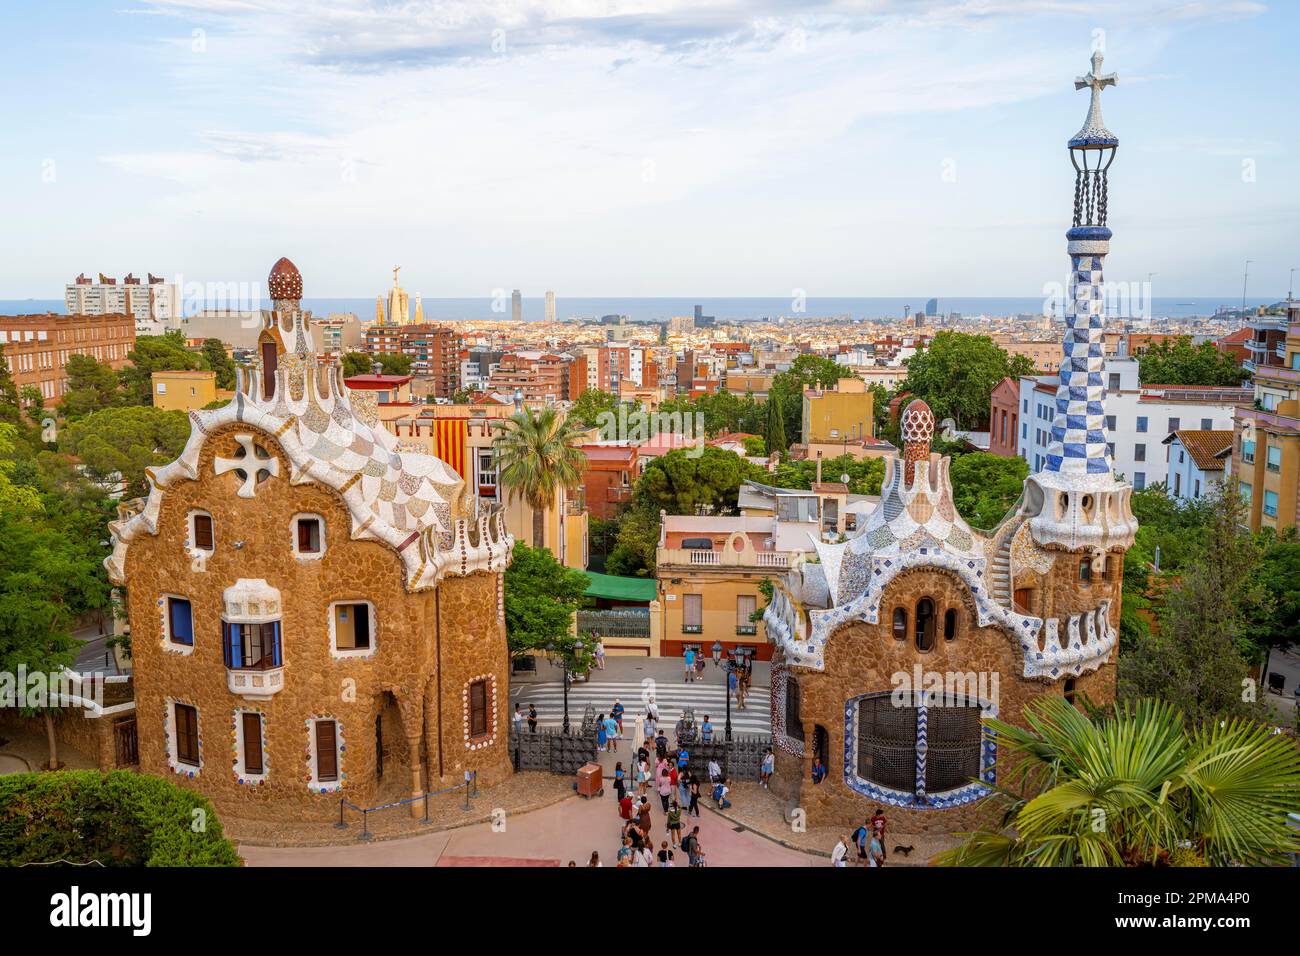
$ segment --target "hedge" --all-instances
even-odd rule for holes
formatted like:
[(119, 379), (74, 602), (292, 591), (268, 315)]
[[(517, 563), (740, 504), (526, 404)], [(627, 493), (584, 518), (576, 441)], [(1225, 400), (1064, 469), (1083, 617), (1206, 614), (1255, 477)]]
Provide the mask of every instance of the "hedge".
[[(87, 770), (0, 775), (0, 867), (65, 860), (76, 864), (96, 861), (107, 866), (239, 866), (243, 864), (232, 843), (225, 838), (213, 807), (206, 798), (163, 779), (127, 771), (102, 772)], [(196, 818), (204, 821), (202, 833), (192, 829)], [(195, 809), (203, 811), (200, 819), (194, 815)]]

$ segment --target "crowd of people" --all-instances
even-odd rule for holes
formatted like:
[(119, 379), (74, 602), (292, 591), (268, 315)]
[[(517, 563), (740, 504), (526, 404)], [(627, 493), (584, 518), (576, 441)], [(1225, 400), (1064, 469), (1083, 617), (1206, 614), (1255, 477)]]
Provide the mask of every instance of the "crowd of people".
[(885, 843), (887, 822), (883, 809), (876, 807), (872, 816), (847, 836), (841, 837), (832, 852), (832, 865), (836, 867), (848, 867), (854, 847), (856, 849), (856, 864), (860, 866), (877, 867), (885, 865), (886, 858)]

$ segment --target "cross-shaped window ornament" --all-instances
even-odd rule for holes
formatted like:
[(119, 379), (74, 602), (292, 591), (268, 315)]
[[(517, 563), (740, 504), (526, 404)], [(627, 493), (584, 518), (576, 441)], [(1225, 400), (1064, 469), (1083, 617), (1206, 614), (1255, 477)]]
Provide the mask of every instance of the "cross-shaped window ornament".
[(242, 448), (234, 458), (217, 457), (214, 461), (214, 471), (217, 476), (233, 470), (243, 483), (237, 493), (239, 497), (248, 498), (254, 497), (257, 485), (268, 478), (279, 475), (279, 460), (265, 451), (261, 446), (255, 444), (251, 434), (235, 434), (235, 438)]

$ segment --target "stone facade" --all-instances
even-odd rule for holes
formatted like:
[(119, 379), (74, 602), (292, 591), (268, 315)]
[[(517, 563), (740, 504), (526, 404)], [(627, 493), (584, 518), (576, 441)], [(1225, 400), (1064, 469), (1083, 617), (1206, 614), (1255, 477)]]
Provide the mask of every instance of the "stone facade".
[[(338, 814), (340, 798), (362, 808), (461, 784), (467, 771), (476, 771), (478, 786), (489, 786), (511, 773), (507, 742), (508, 651), (504, 631), (502, 575), (511, 544), (496, 518), (465, 512), (463, 488), (444, 464), (427, 456), (398, 451), (392, 436), (363, 422), (334, 382), (322, 392), (317, 372), (291, 363), (309, 325), (296, 310), (292, 333), (277, 317), (267, 335), (283, 365), (242, 385), (228, 408), (191, 414), (195, 428), (181, 460), (149, 474), (152, 491), (147, 501), (128, 503), (113, 529), (116, 546), (107, 564), (115, 582), (126, 586), (134, 663), (140, 768), (201, 791), (222, 811), (248, 818), (327, 819)], [(231, 621), (276, 628), (276, 649), (256, 666), (234, 663), (241, 643), (226, 636)], [(198, 763), (178, 757), (177, 703), (197, 709)], [(318, 773), (316, 721), (335, 721), (337, 774)], [(369, 635), (363, 646), (348, 649), (337, 631), (360, 626), (361, 611), (339, 618), (335, 604), (368, 605)], [(170, 632), (168, 598), (188, 601), (191, 637), (177, 642)], [(471, 737), (471, 684), (485, 688), (481, 731)], [(317, 539), (304, 550), (295, 522), (303, 517), (317, 520)], [(261, 741), (244, 740), (246, 711), (260, 714)], [(210, 518), (210, 528), (196, 534), (195, 514)]]

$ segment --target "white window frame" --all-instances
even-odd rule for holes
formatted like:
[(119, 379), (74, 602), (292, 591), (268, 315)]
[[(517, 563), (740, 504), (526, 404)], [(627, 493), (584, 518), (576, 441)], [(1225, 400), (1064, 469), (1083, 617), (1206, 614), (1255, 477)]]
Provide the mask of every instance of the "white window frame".
[[(331, 656), (336, 659), (367, 658), (374, 656), (378, 642), (376, 609), (372, 601), (358, 598), (335, 600), (328, 605), (327, 609)], [(370, 646), (366, 648), (354, 648), (340, 649), (337, 644), (336, 621), (336, 607), (343, 604), (367, 606), (370, 617)]]
[[(297, 513), (291, 518), (290, 527), (291, 545), (294, 555), (297, 559), (306, 561), (319, 560), (323, 557), (327, 549), (326, 528), (325, 519), (321, 515), (314, 513)], [(302, 519), (314, 520), (318, 522), (319, 534), (319, 549), (315, 552), (304, 552), (299, 549), (298, 522)]]
[[(331, 793), (341, 790), (345, 776), (343, 761), (344, 754), (342, 721), (335, 717), (327, 715), (313, 716), (307, 721), (308, 745), (308, 762), (310, 774), (308, 788), (317, 793)], [(317, 735), (316, 725), (324, 721), (334, 722), (335, 726), (335, 743), (338, 779), (334, 781), (319, 781), (318, 775)]]
[[(167, 761), (170, 769), (176, 774), (193, 778), (199, 776), (203, 770), (202, 720), (201, 711), (198, 705), (184, 699), (168, 696), (164, 698), (165, 710), (165, 740)], [(175, 716), (175, 706), (178, 704), (191, 707), (195, 710), (196, 730), (199, 762), (198, 766), (180, 762), (177, 730)]]
[(194, 631), (194, 615), (193, 600), (187, 596), (174, 593), (163, 593), (160, 597), (162, 646), (166, 651), (187, 656), (193, 653), (196, 638), (188, 645), (173, 641), (171, 630), (170, 602), (172, 599), (185, 601), (190, 605), (191, 617), (191, 630)]
[[(203, 555), (211, 555), (215, 553), (215, 522), (210, 512), (202, 509), (191, 509), (187, 515), (187, 533), (190, 551), (192, 556)], [(212, 528), (212, 548), (202, 548), (197, 545), (197, 536), (194, 518), (198, 516), (204, 516), (208, 518)]]
[[(269, 774), (268, 749), (266, 745), (266, 712), (250, 708), (236, 708), (233, 713), (234, 726), (233, 730), (236, 741), (236, 752), (233, 770), (236, 780), (241, 783), (259, 783), (266, 780)], [(250, 774), (245, 769), (245, 758), (248, 750), (245, 738), (243, 716), (248, 713), (258, 714), (263, 737), (257, 742), (261, 749), (263, 769), (261, 773)]]

